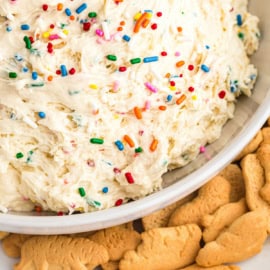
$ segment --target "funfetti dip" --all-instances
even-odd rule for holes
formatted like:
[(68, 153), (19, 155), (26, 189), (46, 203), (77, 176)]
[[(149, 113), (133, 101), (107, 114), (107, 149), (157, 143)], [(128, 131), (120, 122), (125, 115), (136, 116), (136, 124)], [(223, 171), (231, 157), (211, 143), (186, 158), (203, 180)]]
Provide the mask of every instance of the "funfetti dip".
[(75, 211), (88, 212), (120, 205), (131, 199), (137, 199), (161, 189), (162, 174), (171, 169), (184, 166), (196, 157), (206, 144), (211, 143), (220, 137), (222, 127), (233, 115), (237, 97), (243, 93), (250, 96), (258, 72), (248, 58), (258, 47), (258, 19), (247, 12), (247, 0), (206, 1), (202, 0), (187, 1), (125, 0), (52, 1), (20, 0), (14, 1), (0, 0), (0, 56), (1, 62), (0, 79), (0, 208), (1, 212), (14, 211), (29, 211), (35, 208), (70, 213)]

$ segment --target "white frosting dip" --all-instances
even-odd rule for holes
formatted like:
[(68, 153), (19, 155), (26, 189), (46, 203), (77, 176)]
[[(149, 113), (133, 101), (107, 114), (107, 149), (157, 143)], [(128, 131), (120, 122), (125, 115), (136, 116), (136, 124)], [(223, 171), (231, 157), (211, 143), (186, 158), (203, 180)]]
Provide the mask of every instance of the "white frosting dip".
[(162, 174), (173, 168), (183, 166), (198, 156), (201, 147), (219, 138), (223, 126), (228, 119), (232, 118), (237, 97), (242, 93), (250, 96), (257, 74), (256, 69), (250, 64), (248, 56), (258, 48), (258, 19), (247, 12), (247, 0), (207, 1), (203, 0), (187, 1), (126, 0), (117, 2), (112, 0), (62, 1), (47, 0), (44, 6), (42, 1), (30, 0), (0, 0), (0, 146), (0, 211), (30, 211), (36, 206), (57, 212), (92, 211), (118, 205), (131, 199), (138, 199), (161, 188)]

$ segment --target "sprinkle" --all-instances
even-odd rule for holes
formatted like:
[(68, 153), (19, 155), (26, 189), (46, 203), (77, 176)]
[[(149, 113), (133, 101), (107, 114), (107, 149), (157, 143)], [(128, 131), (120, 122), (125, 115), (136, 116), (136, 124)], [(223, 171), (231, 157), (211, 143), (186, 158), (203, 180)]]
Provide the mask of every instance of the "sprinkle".
[(202, 70), (207, 73), (211, 70), (210, 69), (207, 65), (203, 64), (201, 66), (201, 70)]
[(60, 38), (61, 37), (57, 34), (53, 34), (49, 36), (49, 40), (55, 40)]
[(27, 67), (23, 67), (22, 70), (25, 74), (26, 73), (28, 72), (28, 68)]
[(79, 14), (84, 11), (87, 7), (87, 5), (88, 4), (84, 3), (76, 9), (76, 13)]
[(29, 38), (30, 37), (24, 36), (24, 41), (27, 49), (31, 49), (32, 47), (31, 42)]
[(115, 141), (115, 144), (119, 150), (119, 151), (123, 151), (124, 150), (124, 146), (122, 142), (120, 140), (116, 140), (118, 141)]
[(183, 30), (183, 29), (180, 25), (178, 28), (177, 26), (177, 30), (180, 34)]
[(68, 8), (65, 9), (65, 13), (67, 16), (71, 16), (72, 14), (71, 10)]
[(68, 75), (66, 66), (65, 65), (61, 65), (60, 68), (62, 77), (64, 77)]
[(19, 159), (23, 158), (24, 156), (22, 152), (18, 152), (16, 155), (16, 158)]
[(149, 110), (151, 106), (151, 103), (148, 99), (145, 103), (145, 110)]
[(79, 193), (81, 197), (85, 197), (86, 193), (84, 188), (83, 187), (79, 187), (78, 190)]
[(117, 168), (114, 168), (113, 171), (115, 174), (120, 174), (121, 172), (121, 170)]
[(117, 61), (117, 56), (113, 55), (107, 55), (107, 59), (111, 61)]
[(12, 31), (12, 27), (11, 26), (7, 26), (6, 29), (7, 32), (11, 32)]
[(24, 30), (25, 31), (30, 29), (30, 26), (27, 24), (22, 24), (21, 26), (21, 30)]
[(238, 36), (240, 39), (244, 39), (244, 33), (240, 32), (239, 31)]
[(135, 144), (133, 140), (132, 140), (130, 136), (126, 135), (125, 134), (123, 138), (126, 143), (128, 143), (128, 144), (132, 149), (135, 145)]
[(91, 27), (91, 23), (90, 22), (87, 22), (83, 23), (83, 30), (85, 31), (89, 31)]
[(162, 12), (157, 12), (157, 15), (156, 13), (157, 17), (161, 17), (162, 16)]
[(135, 26), (134, 27), (134, 33), (138, 33), (140, 29), (140, 28), (144, 22), (148, 20), (148, 16), (149, 16), (147, 12), (146, 12), (142, 14), (136, 22)]
[(95, 34), (96, 32), (96, 35), (100, 36), (98, 37), (103, 37), (104, 36), (104, 32), (100, 29), (96, 29)]
[(48, 9), (48, 5), (47, 4), (43, 4), (42, 7), (43, 11), (47, 11)]
[(97, 13), (95, 12), (89, 12), (88, 17), (91, 18), (96, 18), (97, 17)]
[(135, 153), (142, 153), (143, 151), (142, 147), (139, 147), (135, 149)]
[(204, 47), (208, 50), (211, 48), (209, 47), (211, 46), (207, 45)]
[(71, 68), (69, 71), (69, 72), (70, 75), (74, 75), (76, 73), (76, 69), (75, 68)]
[(49, 75), (47, 79), (49, 81), (53, 81), (53, 76), (51, 75)]
[(178, 61), (176, 64), (176, 67), (180, 68), (180, 67), (184, 66), (185, 62), (186, 61), (180, 60), (182, 61)]
[(194, 87), (190, 86), (188, 89), (189, 92), (194, 92), (195, 88), (194, 90)]
[(95, 84), (91, 84), (90, 83), (89, 88), (96, 90), (98, 89), (98, 86)]
[(119, 72), (124, 72), (128, 69), (124, 66), (120, 66), (122, 67), (119, 67)]
[(145, 84), (146, 88), (150, 90), (151, 92), (156, 93), (158, 92), (158, 89), (149, 82), (146, 82)]
[(103, 144), (104, 142), (104, 140), (100, 138), (91, 138), (90, 141), (90, 143), (95, 144)]
[(159, 110), (164, 111), (168, 108), (167, 107), (162, 105), (160, 107), (159, 105)]
[(17, 78), (17, 73), (15, 72), (9, 72), (9, 78), (13, 78), (11, 79)]
[(32, 72), (32, 78), (33, 80), (37, 80), (38, 78), (38, 73), (36, 72)]
[(158, 140), (157, 139), (153, 139), (153, 140), (150, 146), (150, 149), (153, 153), (157, 148), (158, 144)]
[(119, 199), (115, 202), (115, 206), (119, 206), (123, 204), (123, 199)]
[(134, 58), (130, 60), (130, 63), (134, 65), (135, 64), (141, 63), (141, 58)]
[(110, 36), (108, 25), (107, 21), (103, 21), (102, 24), (102, 28), (104, 35), (105, 40), (110, 40), (111, 37)]
[(226, 95), (226, 91), (223, 90), (219, 92), (218, 95), (220, 99), (224, 99)]
[(189, 71), (193, 71), (194, 69), (194, 65), (189, 65), (188, 68)]
[(239, 26), (242, 26), (243, 22), (241, 14), (237, 14), (236, 18), (237, 22), (238, 27)]
[(172, 95), (168, 95), (167, 97), (167, 101), (170, 102), (172, 100), (173, 96)]
[(129, 172), (125, 173), (125, 175), (126, 179), (129, 184), (134, 184), (134, 182), (135, 182), (133, 177), (131, 173)]
[(137, 119), (140, 119), (138, 120), (142, 119), (142, 113), (140, 108), (138, 107), (134, 107), (134, 113)]
[(107, 192), (108, 194), (109, 188), (108, 187), (104, 187), (102, 190), (102, 192), (106, 194)]
[(58, 3), (57, 6), (57, 10), (60, 11), (63, 9), (63, 4), (62, 3)]
[(38, 116), (42, 119), (46, 118), (46, 113), (44, 112), (38, 112)]
[(127, 42), (129, 42), (131, 40), (130, 36), (126, 35), (123, 35), (122, 39)]
[(159, 57), (157, 56), (153, 56), (151, 57), (147, 57), (143, 59), (143, 62), (146, 63), (155, 62), (159, 60)]
[(179, 105), (184, 102), (185, 98), (186, 100), (186, 95), (182, 94), (184, 95), (182, 95), (176, 100), (176, 104)]
[(153, 30), (156, 30), (158, 26), (156, 23), (153, 23), (151, 26), (152, 31)]
[(161, 54), (161, 56), (165, 56), (163, 57), (167, 56), (167, 52), (166, 51), (162, 51)]

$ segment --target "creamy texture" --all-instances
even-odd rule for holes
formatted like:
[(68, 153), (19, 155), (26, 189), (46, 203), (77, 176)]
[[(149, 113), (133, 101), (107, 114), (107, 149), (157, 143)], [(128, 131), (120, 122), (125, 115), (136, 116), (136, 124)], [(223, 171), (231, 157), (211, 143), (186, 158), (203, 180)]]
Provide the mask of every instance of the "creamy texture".
[[(9, 1), (1, 0), (0, 5), (0, 62), (0, 211), (16, 210), (31, 210), (36, 206), (57, 212), (92, 211), (106, 208), (145, 196), (161, 188), (162, 174), (173, 168), (184, 166), (198, 155), (201, 147), (219, 138), (223, 126), (228, 119), (232, 118), (237, 97), (242, 93), (250, 95), (258, 72), (250, 63), (248, 58), (258, 47), (258, 19), (247, 12), (247, 0), (206, 1), (202, 0), (190, 1), (179, 0), (161, 1), (150, 0), (108, 1), (97, 0), (85, 1), (46, 1), (47, 10), (40, 1), (28, 0)], [(157, 55), (157, 61), (144, 63), (145, 58)], [(135, 26), (140, 23), (140, 16), (144, 16), (143, 25), (134, 33)], [(129, 60), (140, 57), (141, 63), (131, 64)], [(75, 12), (83, 3), (87, 5), (85, 10)], [(117, 56), (117, 61), (108, 60), (107, 55)], [(125, 134), (133, 140), (134, 146), (127, 142)], [(63, 8), (57, 7), (57, 3), (63, 3)]]

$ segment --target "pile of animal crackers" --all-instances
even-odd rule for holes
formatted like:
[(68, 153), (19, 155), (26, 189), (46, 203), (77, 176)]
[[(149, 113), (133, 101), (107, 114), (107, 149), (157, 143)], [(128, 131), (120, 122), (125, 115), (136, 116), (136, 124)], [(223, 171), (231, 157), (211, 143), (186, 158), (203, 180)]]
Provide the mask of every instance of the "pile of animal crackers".
[(15, 270), (95, 269), (98, 265), (105, 270), (198, 270), (202, 269), (223, 270), (233, 270), (241, 269), (233, 264), (247, 259), (259, 253), (263, 247), (265, 241), (270, 233), (270, 117), (267, 122), (233, 162), (196, 192), (161, 210), (142, 218), (143, 232), (139, 232), (134, 229), (134, 224), (130, 223), (94, 232), (61, 236), (39, 236), (1, 233), (3, 250), (9, 257), (21, 257), (20, 262), (13, 266)]

